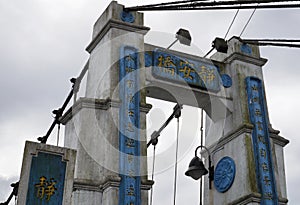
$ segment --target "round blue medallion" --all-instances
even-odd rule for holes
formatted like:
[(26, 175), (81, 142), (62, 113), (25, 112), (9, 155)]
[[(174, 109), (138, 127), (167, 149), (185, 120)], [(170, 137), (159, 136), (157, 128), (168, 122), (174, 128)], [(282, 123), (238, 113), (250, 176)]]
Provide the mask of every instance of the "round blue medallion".
[(230, 76), (226, 74), (222, 74), (221, 77), (223, 86), (226, 88), (228, 88), (232, 86), (232, 80)]
[(121, 20), (125, 22), (132, 23), (135, 21), (135, 18), (131, 12), (122, 11), (121, 14)]
[(235, 176), (236, 169), (235, 168), (235, 164), (232, 158), (231, 158), (227, 156), (225, 157), (223, 157), (218, 163), (215, 169), (214, 176), (214, 185), (217, 191), (221, 193), (223, 193), (227, 191), (231, 186), (233, 183)]

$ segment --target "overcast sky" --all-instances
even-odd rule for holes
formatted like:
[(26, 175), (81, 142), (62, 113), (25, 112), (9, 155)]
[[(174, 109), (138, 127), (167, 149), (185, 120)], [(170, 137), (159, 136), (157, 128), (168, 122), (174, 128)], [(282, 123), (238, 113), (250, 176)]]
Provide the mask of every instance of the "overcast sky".
[[(84, 50), (91, 40), (93, 24), (111, 1), (104, 0), (0, 0), (0, 67), (1, 79), (0, 84), (1, 90), (0, 113), (0, 202), (5, 201), (11, 191), (9, 184), (18, 180), (21, 168), (22, 158), (25, 140), (36, 141), (36, 138), (45, 134), (53, 120), (51, 110), (61, 107), (71, 87), (69, 79), (78, 75), (89, 56)], [(261, 49), (261, 55), (270, 61), (263, 67), (270, 118), (273, 128), (280, 130), (282, 136), (290, 140), (290, 144), (286, 146), (285, 151), (288, 197), (291, 205), (300, 201), (299, 188), (300, 174), (300, 141), (297, 130), (299, 125), (300, 85), (300, 69), (297, 63), (300, 56), (300, 50), (283, 48), (266, 47)], [(160, 39), (151, 39), (151, 35), (164, 33), (165, 37), (159, 46), (167, 47), (173, 40), (173, 34), (181, 27), (188, 29), (193, 37), (193, 47), (191, 51), (201, 56), (209, 50), (213, 39), (218, 36), (223, 38), (236, 11), (195, 11), (191, 12), (145, 12), (145, 25), (151, 28), (150, 36), (145, 39), (152, 43)], [(287, 9), (285, 10), (258, 10), (241, 38), (300, 38), (300, 9)], [(184, 150), (180, 150), (179, 178), (178, 203), (198, 204), (198, 193), (193, 193), (196, 183), (186, 179), (183, 174), (192, 155)], [(154, 204), (171, 204), (173, 197), (173, 168), (168, 166), (161, 169), (160, 173), (156, 175), (156, 183), (154, 191)], [(152, 119), (166, 119), (172, 111), (172, 104), (148, 100), (155, 106), (149, 114)], [(240, 12), (228, 36), (239, 35), (252, 10)], [(140, 1), (136, 0), (128, 1), (123, 0), (118, 2), (130, 6), (158, 2), (162, 0)], [(195, 108), (185, 107), (182, 120), (186, 119), (195, 112)], [(174, 136), (175, 121), (165, 132), (167, 137)], [(163, 123), (153, 121), (149, 133)], [(57, 138), (53, 135), (48, 142), (54, 144)], [(158, 167), (164, 162), (157, 159)], [(158, 152), (163, 153), (164, 149), (158, 147)], [(173, 49), (181, 49), (179, 44)], [(198, 127), (190, 121), (190, 126)], [(167, 145), (168, 141), (160, 143)], [(182, 135), (187, 134), (181, 130)], [(60, 144), (64, 145), (61, 139)]]

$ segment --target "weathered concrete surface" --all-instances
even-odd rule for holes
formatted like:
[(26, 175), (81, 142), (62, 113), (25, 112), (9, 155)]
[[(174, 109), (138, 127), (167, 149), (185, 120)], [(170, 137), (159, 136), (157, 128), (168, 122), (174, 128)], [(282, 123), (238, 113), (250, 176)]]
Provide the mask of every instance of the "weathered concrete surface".
[[(228, 41), (229, 47), (227, 54), (216, 53), (211, 59), (226, 63), (225, 69), (225, 73), (231, 76), (233, 83), (232, 87), (226, 89), (226, 94), (232, 101), (232, 108), (231, 112), (227, 114), (225, 119), (214, 122), (208, 117), (206, 127), (206, 144), (210, 147), (215, 165), (222, 157), (227, 156), (231, 157), (235, 161), (236, 169), (236, 177), (230, 189), (224, 193), (218, 193), (214, 187), (209, 191), (206, 177), (204, 198), (206, 204), (212, 205), (225, 204), (247, 204), (256, 205), (260, 204), (261, 198), (257, 185), (256, 176), (252, 139), (253, 126), (250, 122), (245, 81), (245, 78), (249, 76), (255, 76), (263, 81), (262, 66), (268, 61), (260, 57), (259, 48), (256, 46), (248, 45), (251, 49), (251, 54), (241, 50), (242, 43), (239, 38), (234, 37)], [(279, 132), (274, 130), (269, 124), (270, 137), (271, 139), (271, 149), (275, 175), (279, 204), (286, 204), (287, 202), (285, 174), (284, 170), (283, 147), (289, 142), (278, 135)]]
[[(149, 29), (143, 25), (143, 13), (132, 12), (135, 19), (132, 23), (122, 21), (121, 16), (124, 6), (120, 5), (116, 1), (112, 1), (104, 12), (95, 23), (91, 42), (86, 49), (90, 54), (86, 90), (85, 97), (77, 101), (67, 113), (63, 116), (62, 120), (66, 127), (65, 132), (65, 146), (73, 148), (78, 151), (78, 155), (76, 163), (74, 188), (73, 197), (73, 204), (77, 205), (89, 205), (93, 204), (102, 205), (115, 205), (119, 203), (118, 201), (120, 180), (119, 171), (119, 109), (120, 105), (119, 92), (119, 71), (120, 49), (124, 46), (131, 46), (136, 48), (140, 51), (144, 51), (144, 36)], [(141, 157), (142, 189), (147, 191), (151, 186), (147, 180), (146, 139), (146, 114), (151, 107), (146, 105), (145, 94), (141, 92), (140, 115), (140, 126), (142, 129), (140, 133), (141, 141), (141, 153), (145, 157)], [(148, 194), (142, 194), (142, 203), (146, 205), (148, 202)], [(141, 70), (140, 75), (141, 86), (145, 80), (145, 74)], [(139, 62), (140, 66), (144, 64), (144, 56), (140, 55)]]

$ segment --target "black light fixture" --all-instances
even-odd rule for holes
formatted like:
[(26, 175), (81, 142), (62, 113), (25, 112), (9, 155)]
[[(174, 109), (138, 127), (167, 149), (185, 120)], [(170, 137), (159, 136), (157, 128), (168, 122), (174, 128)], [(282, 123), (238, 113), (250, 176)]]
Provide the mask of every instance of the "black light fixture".
[(215, 48), (218, 52), (224, 53), (227, 53), (228, 49), (228, 46), (227, 41), (224, 41), (226, 40), (218, 37), (212, 42), (212, 48), (202, 57), (206, 58)]
[(226, 41), (224, 40), (226, 39), (219, 38), (217, 37), (212, 43), (212, 47), (216, 49), (219, 52), (223, 53), (227, 53), (228, 47), (228, 45)]
[(207, 174), (208, 172), (208, 171), (205, 167), (202, 160), (197, 156), (195, 156), (191, 161), (188, 169), (185, 173), (186, 176), (190, 176), (191, 177), (195, 180), (197, 180), (201, 178), (202, 176)]
[[(203, 176), (209, 173), (209, 187), (211, 190), (211, 182), (213, 181), (214, 177), (214, 166), (212, 165), (211, 156), (211, 155), (208, 149), (204, 146), (201, 145), (197, 147), (195, 151), (195, 156), (191, 161), (188, 169), (185, 173), (186, 176), (189, 176), (196, 180), (200, 179)], [(208, 153), (209, 166), (208, 171), (205, 167), (202, 160), (197, 156), (197, 152), (199, 148), (205, 148)]]
[(170, 49), (178, 40), (181, 44), (189, 46), (191, 45), (191, 36), (188, 30), (180, 28), (177, 32), (175, 38), (176, 36), (176, 40), (169, 46), (168, 47), (167, 49)]

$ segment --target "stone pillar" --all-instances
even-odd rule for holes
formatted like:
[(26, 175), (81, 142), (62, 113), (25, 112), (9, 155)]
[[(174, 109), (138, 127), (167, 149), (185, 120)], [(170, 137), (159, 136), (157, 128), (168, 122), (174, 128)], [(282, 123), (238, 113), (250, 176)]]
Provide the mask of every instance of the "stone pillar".
[(215, 171), (211, 190), (209, 189), (207, 176), (205, 179), (205, 191), (204, 196), (205, 204), (213, 205), (226, 204), (247, 204), (251, 205), (266, 204), (287, 204), (286, 183), (284, 167), (284, 163), (283, 148), (289, 141), (279, 136), (279, 131), (274, 130), (269, 122), (264, 88), (262, 66), (268, 61), (260, 57), (259, 48), (256, 46), (243, 44), (238, 37), (233, 37), (228, 41), (229, 47), (227, 54), (216, 53), (211, 59), (226, 63), (225, 69), (221, 71), (229, 75), (232, 79), (232, 86), (226, 89), (226, 96), (232, 100), (228, 105), (229, 109), (225, 119), (214, 122), (207, 117), (206, 143), (212, 154)]
[[(122, 62), (120, 60), (123, 47), (133, 48), (138, 57), (136, 59), (136, 66), (139, 67), (144, 64), (144, 55), (138, 53), (144, 51), (144, 36), (149, 29), (143, 25), (143, 14), (137, 12), (127, 13), (123, 11), (124, 6), (120, 5), (115, 1), (112, 1), (105, 11), (95, 23), (93, 32), (92, 41), (88, 46), (86, 50), (90, 53), (87, 81), (86, 94), (84, 98), (80, 98), (63, 117), (63, 121), (66, 127), (65, 136), (65, 146), (73, 148), (77, 150), (77, 156), (73, 196), (73, 204), (88, 205), (122, 205), (128, 202), (118, 200), (120, 195), (120, 186), (124, 185), (122, 177), (124, 173), (120, 173), (121, 168), (120, 153), (120, 136), (119, 122), (120, 110), (124, 101), (119, 96), (119, 90), (120, 72)], [(139, 119), (136, 119), (137, 127), (139, 127), (139, 151), (142, 157), (137, 157), (140, 169), (138, 173), (142, 175), (139, 179), (139, 186), (142, 191), (133, 192), (127, 187), (123, 188), (123, 192), (128, 192), (136, 203), (131, 204), (148, 204), (148, 194), (147, 190), (151, 187), (151, 183), (147, 179), (146, 142), (146, 135), (145, 131), (146, 123), (146, 114), (152, 106), (146, 105), (145, 94), (141, 92), (137, 103), (139, 107)], [(138, 78), (141, 88), (145, 82), (145, 73), (140, 69)], [(139, 193), (139, 198), (132, 195), (132, 193)]]

